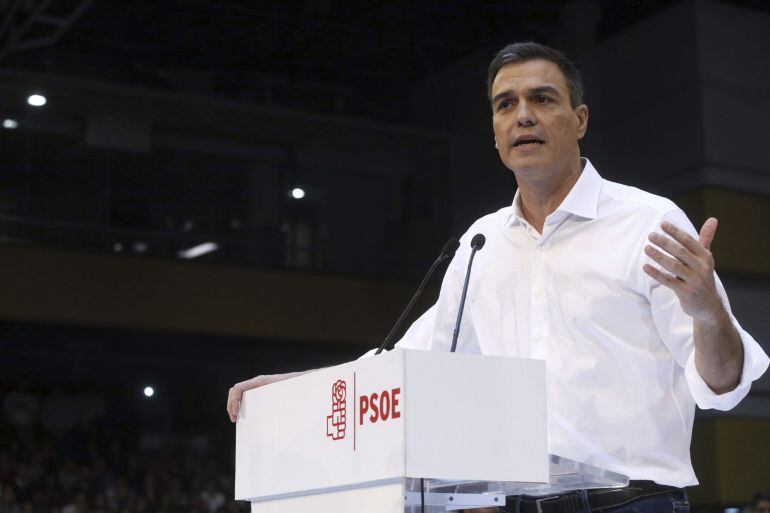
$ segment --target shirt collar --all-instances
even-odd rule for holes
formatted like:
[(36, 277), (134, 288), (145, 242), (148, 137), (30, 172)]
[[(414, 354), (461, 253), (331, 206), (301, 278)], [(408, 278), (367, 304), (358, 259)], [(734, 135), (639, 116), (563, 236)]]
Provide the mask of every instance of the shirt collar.
[[(555, 220), (565, 218), (569, 213), (585, 219), (595, 219), (597, 215), (599, 197), (602, 187), (603, 180), (589, 160), (585, 158), (580, 158), (584, 163), (583, 169), (580, 176), (568, 194), (556, 210), (548, 217)], [(517, 188), (512, 205), (513, 209), (511, 214), (506, 220), (506, 225), (511, 226), (525, 222), (520, 205), (520, 192)]]

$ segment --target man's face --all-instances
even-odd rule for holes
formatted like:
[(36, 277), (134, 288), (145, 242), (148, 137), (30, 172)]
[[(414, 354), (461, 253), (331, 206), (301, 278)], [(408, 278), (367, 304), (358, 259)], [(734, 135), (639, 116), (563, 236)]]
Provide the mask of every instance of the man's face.
[(491, 89), (495, 141), (502, 161), (508, 168), (520, 174), (539, 174), (557, 172), (568, 167), (580, 157), (577, 142), (584, 136), (587, 127), (588, 109), (584, 104), (572, 109), (566, 80), (556, 64), (545, 60), (538, 59), (530, 61), (502, 66), (496, 76)]

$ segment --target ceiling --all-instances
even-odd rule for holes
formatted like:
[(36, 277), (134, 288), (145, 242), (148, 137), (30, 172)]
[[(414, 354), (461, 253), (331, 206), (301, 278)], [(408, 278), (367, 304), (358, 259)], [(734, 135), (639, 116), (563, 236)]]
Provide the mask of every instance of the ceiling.
[[(277, 0), (103, 0), (0, 1), (0, 13), (11, 26), (23, 26), (37, 9), (44, 15), (55, 9), (61, 18), (72, 17), (56, 42), (34, 49), (3, 52), (0, 66), (52, 72), (168, 89), (191, 89), (222, 96), (247, 97), (268, 80), (317, 83), (322, 87), (371, 92), (397, 88), (431, 73), (464, 56), (479, 51), (491, 53), (507, 42), (529, 38), (558, 45), (562, 35), (569, 5), (577, 2), (561, 0), (477, 1), (446, 2), (437, 0), (373, 2), (322, 0), (287, 1)], [(662, 0), (584, 0), (577, 3), (579, 10), (591, 5), (601, 10), (596, 35), (601, 40), (676, 3)], [(770, 12), (770, 2), (755, 0), (735, 0), (730, 3)], [(40, 21), (32, 26), (29, 36), (49, 34), (52, 29)], [(392, 105), (380, 115), (408, 117), (407, 108), (393, 109)], [(0, 41), (8, 42), (7, 32)]]

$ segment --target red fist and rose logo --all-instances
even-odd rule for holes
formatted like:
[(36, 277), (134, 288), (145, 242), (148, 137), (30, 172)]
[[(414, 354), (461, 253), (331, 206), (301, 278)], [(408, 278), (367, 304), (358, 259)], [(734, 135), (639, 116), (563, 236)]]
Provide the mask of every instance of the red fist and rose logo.
[(346, 382), (343, 380), (337, 380), (332, 386), (332, 411), (331, 415), (327, 416), (327, 437), (332, 437), (333, 440), (339, 440), (345, 438), (346, 422)]

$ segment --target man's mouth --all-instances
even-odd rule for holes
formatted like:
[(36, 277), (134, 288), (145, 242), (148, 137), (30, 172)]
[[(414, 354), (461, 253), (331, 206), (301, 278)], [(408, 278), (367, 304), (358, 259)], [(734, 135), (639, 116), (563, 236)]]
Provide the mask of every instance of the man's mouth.
[(517, 148), (522, 148), (522, 149), (538, 147), (543, 145), (546, 142), (536, 137), (530, 137), (521, 137), (516, 139), (513, 146)]

